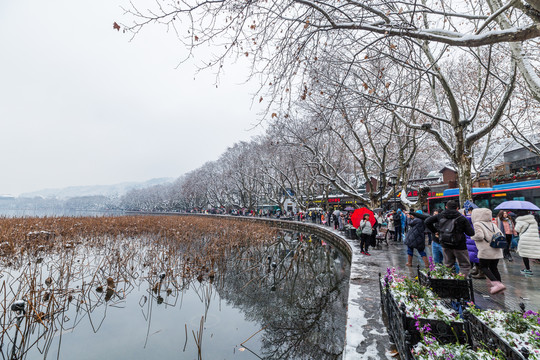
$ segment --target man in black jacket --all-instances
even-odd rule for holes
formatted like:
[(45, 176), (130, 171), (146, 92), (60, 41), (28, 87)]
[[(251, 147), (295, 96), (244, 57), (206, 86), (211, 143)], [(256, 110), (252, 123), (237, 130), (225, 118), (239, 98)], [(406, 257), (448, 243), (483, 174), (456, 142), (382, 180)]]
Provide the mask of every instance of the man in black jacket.
[[(461, 273), (468, 277), (471, 267), (466, 242), (465, 234), (471, 236), (475, 233), (473, 228), (467, 219), (462, 214), (458, 212), (458, 206), (457, 202), (451, 200), (446, 203), (446, 210), (437, 215), (431, 217), (425, 220), (426, 227), (434, 233), (439, 233), (440, 243), (443, 249), (443, 264), (448, 267), (453, 267), (457, 260)], [(448, 221), (453, 222), (453, 230), (450, 235), (450, 241), (443, 241), (443, 230)], [(438, 224), (438, 229), (433, 225)], [(446, 238), (449, 234), (444, 234)]]
[[(443, 264), (443, 255), (442, 248), (439, 242), (438, 231), (436, 233), (432, 233), (432, 238), (431, 249), (433, 262), (436, 264)], [(411, 215), (420, 219), (425, 222), (431, 215), (415, 212), (411, 213)], [(439, 210), (433, 210), (433, 216), (434, 216), (439, 214)], [(438, 224), (436, 221), (433, 225), (437, 228)]]

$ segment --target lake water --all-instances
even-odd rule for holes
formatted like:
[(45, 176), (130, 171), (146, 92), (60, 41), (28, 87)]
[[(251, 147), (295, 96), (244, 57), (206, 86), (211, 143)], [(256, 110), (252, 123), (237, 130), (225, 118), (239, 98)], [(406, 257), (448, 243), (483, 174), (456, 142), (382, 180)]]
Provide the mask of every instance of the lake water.
[(104, 246), (66, 245), (65, 251), (58, 254), (39, 252), (5, 261), (0, 271), (0, 302), (4, 308), (25, 293), (28, 316), (20, 318), (20, 333), (16, 335), (16, 313), (8, 309), (0, 319), (3, 330), (1, 337), (3, 358), (24, 359), (330, 359), (340, 359), (344, 344), (348, 282), (350, 267), (347, 258), (332, 246), (308, 234), (281, 233), (272, 245), (264, 248), (244, 248), (229, 256), (224, 267), (215, 274), (192, 281), (184, 280), (177, 271), (163, 272), (156, 270), (179, 265), (175, 261), (176, 254), (163, 245), (156, 247), (143, 239), (109, 239)]

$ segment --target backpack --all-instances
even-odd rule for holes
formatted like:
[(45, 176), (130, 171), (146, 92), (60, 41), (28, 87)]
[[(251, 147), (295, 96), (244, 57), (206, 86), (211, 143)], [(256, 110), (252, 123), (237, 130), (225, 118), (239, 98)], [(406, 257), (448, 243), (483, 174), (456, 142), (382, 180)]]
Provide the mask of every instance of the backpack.
[[(505, 249), (507, 246), (506, 236), (501, 233), (498, 229), (494, 230), (493, 229), (493, 234), (491, 238), (491, 242), (486, 239), (483, 239), (493, 248), (500, 248)], [(479, 224), (481, 224), (487, 229), (489, 230), (485, 224), (481, 223)]]
[(439, 241), (441, 245), (454, 246), (459, 245), (459, 240), (454, 231), (455, 229), (455, 223), (459, 217), (450, 219), (446, 218), (441, 218), (439, 221)]

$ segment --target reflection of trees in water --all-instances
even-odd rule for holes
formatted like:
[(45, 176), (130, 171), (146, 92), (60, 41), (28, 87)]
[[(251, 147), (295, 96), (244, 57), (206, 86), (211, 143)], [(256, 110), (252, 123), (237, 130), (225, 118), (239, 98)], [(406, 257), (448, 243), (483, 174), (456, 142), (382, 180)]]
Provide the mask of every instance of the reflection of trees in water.
[[(349, 265), (343, 255), (329, 245), (321, 245), (321, 241), (313, 237), (289, 233), (280, 237), (277, 242), (268, 248), (245, 249), (232, 256), (228, 263), (238, 265), (243, 263), (248, 266), (229, 266), (226, 275), (226, 280), (218, 286), (218, 291), (222, 297), (241, 309), (249, 320), (260, 322), (264, 329), (262, 344), (261, 357), (271, 359), (334, 359), (340, 357), (344, 346)], [(249, 349), (249, 340), (244, 345)]]
[(0, 353), (4, 359), (25, 359), (31, 350), (34, 356), (37, 351), (46, 358), (55, 340), (59, 349), (63, 334), (72, 331), (83, 322), (90, 326), (94, 333), (98, 332), (105, 321), (109, 307), (125, 307), (127, 296), (135, 289), (146, 285), (150, 297), (159, 303), (159, 293), (152, 291), (152, 284), (157, 283), (172, 293), (171, 284), (157, 276), (156, 268), (144, 265), (156, 247), (140, 248), (129, 239), (108, 239), (107, 246), (99, 247), (74, 246), (66, 243), (59, 251), (43, 248), (12, 257), (8, 268), (2, 268), (1, 275), (0, 306), (4, 312), (1, 320)]
[[(206, 320), (214, 287), (210, 283), (215, 281), (221, 294), (246, 312), (248, 319), (262, 323), (265, 327), (262, 352), (266, 358), (335, 358), (343, 349), (346, 293), (343, 289), (347, 270), (344, 258), (336, 251), (320, 245), (319, 241), (298, 241), (298, 235), (281, 236), (268, 247), (268, 228), (249, 224), (220, 222), (216, 225), (199, 226), (192, 218), (186, 222), (197, 230), (190, 233), (183, 232), (181, 227), (172, 228), (167, 219), (159, 218), (164, 231), (145, 232), (157, 222), (136, 218), (137, 226), (129, 228), (129, 236), (122, 236), (122, 225), (115, 228), (111, 235), (98, 232), (93, 226), (97, 220), (69, 219), (73, 224), (55, 232), (61, 239), (50, 239), (48, 234), (38, 233), (38, 238), (26, 239), (11, 235), (14, 240), (0, 249), (0, 297), (0, 353), (3, 359), (18, 359), (59, 356), (63, 335), (84, 324), (97, 333), (104, 324), (110, 307), (127, 308), (127, 296), (142, 292), (138, 304), (146, 324), (146, 342), (149, 338), (154, 308), (161, 305), (180, 306), (183, 292), (188, 288), (198, 295), (206, 310), (201, 319)], [(203, 326), (191, 330), (185, 324), (185, 341), (201, 346)], [(24, 312), (10, 309), (20, 299), (24, 300)], [(77, 227), (96, 232), (86, 238), (78, 234)], [(15, 226), (9, 233), (27, 234), (28, 230)], [(212, 347), (211, 340), (203, 345)]]

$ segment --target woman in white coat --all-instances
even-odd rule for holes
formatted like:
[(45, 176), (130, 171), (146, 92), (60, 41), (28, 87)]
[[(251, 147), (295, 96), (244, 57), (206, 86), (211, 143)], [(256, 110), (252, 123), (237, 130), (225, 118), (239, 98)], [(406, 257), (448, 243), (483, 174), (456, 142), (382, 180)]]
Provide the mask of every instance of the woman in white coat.
[(540, 258), (540, 238), (538, 230), (538, 225), (533, 215), (527, 211), (519, 210), (517, 214), (515, 230), (519, 233), (519, 241), (517, 249), (518, 254), (522, 257), (525, 268), (521, 270), (521, 273), (528, 276), (532, 276), (533, 274), (530, 268), (530, 258), (535, 259)]
[(387, 231), (389, 232), (391, 240), (394, 240), (395, 238), (394, 230), (395, 230), (394, 226), (393, 215), (393, 211), (391, 211), (386, 215)]
[(503, 258), (503, 248), (494, 248), (490, 246), (491, 239), (495, 233), (500, 233), (499, 227), (492, 223), (492, 213), (490, 209), (484, 208), (476, 208), (472, 210), (471, 220), (476, 233), (470, 238), (475, 241), (476, 246), (478, 250), (479, 268), (486, 276), (488, 280), (488, 285), (492, 286), (489, 293), (494, 294), (503, 291), (507, 288), (505, 286), (501, 281), (501, 276), (498, 270), (498, 261)]

